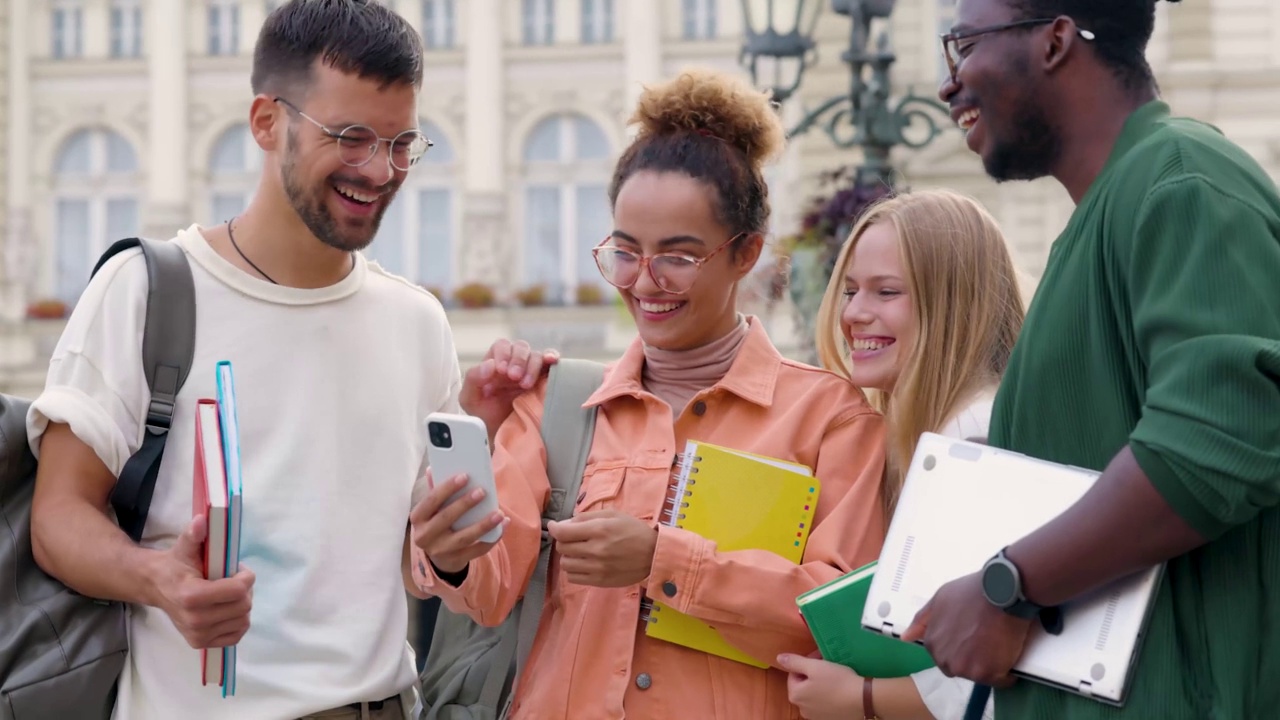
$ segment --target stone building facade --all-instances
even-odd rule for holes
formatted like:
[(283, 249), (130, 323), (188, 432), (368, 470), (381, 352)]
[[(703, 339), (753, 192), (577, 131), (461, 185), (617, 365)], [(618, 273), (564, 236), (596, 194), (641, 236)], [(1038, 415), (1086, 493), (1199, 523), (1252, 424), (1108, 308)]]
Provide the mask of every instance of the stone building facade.
[[(641, 86), (694, 65), (737, 71), (743, 24), (740, 0), (386, 0), (421, 32), (429, 49), (421, 121), (436, 145), (403, 189), (370, 253), (384, 265), (447, 296), (463, 284), (481, 282), (506, 297), (538, 285), (552, 306), (573, 306), (582, 285), (599, 283), (587, 251), (609, 231), (606, 187), (612, 160), (627, 141), (626, 116)], [(0, 122), (5, 128), (0, 179), (0, 390), (37, 391), (59, 323), (24, 319), (32, 302), (54, 298), (73, 305), (98, 253), (114, 238), (139, 232), (162, 238), (193, 222), (216, 223), (235, 215), (252, 194), (259, 158), (246, 130), (251, 47), (273, 0), (0, 0), (6, 72), (0, 73)], [(1199, 0), (1174, 7), (1162, 2), (1149, 57), (1174, 111), (1214, 122), (1280, 178), (1280, 4), (1270, 0)], [(980, 198), (1002, 223), (1020, 266), (1036, 276), (1073, 206), (1053, 182), (992, 184), (945, 117), (947, 131), (925, 150), (897, 150), (894, 162), (910, 186), (949, 186)], [(452, 313), (465, 364), (497, 334), (518, 334), (592, 356), (609, 356), (630, 337), (625, 319), (609, 307), (545, 307)], [(888, 28), (896, 56), (894, 93), (935, 94), (943, 66), (936, 36), (950, 24), (955, 0), (900, 0)], [(855, 152), (835, 150), (825, 135), (810, 133), (796, 139), (770, 176), (777, 236), (793, 230), (819, 172), (858, 162)], [(849, 85), (840, 57), (850, 24), (825, 8), (817, 26), (819, 60), (782, 112), (789, 122)], [(775, 334), (786, 334), (786, 312), (778, 314)]]

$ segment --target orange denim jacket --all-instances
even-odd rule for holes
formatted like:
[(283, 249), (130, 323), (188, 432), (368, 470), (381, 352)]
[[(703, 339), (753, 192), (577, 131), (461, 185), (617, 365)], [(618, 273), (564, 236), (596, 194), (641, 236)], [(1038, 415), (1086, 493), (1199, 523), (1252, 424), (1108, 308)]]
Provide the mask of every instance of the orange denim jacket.
[[(799, 594), (877, 558), (885, 532), (880, 493), (885, 444), (883, 420), (853, 385), (833, 374), (782, 358), (755, 319), (725, 379), (697, 395), (673, 424), (671, 407), (642, 388), (643, 351), (638, 339), (613, 367), (587, 405), (599, 406), (597, 425), (575, 511), (620, 510), (657, 525), (669, 487), (675, 455), (690, 438), (802, 463), (812, 468), (822, 484), (813, 529), (800, 566), (766, 551), (717, 552), (715, 544), (692, 533), (661, 524), (651, 574), (645, 583), (623, 588), (599, 588), (569, 584), (553, 552), (544, 611), (530, 657), (517, 682), (512, 718), (686, 718), (734, 720), (800, 718), (787, 696), (786, 674), (776, 668), (760, 669), (647, 637), (641, 626), (641, 602), (647, 595), (709, 623), (743, 651), (772, 665), (779, 653), (810, 654), (816, 647), (794, 604)], [(492, 551), (471, 563), (465, 581), (456, 589), (437, 577), (419, 552), (412, 565), (420, 589), (440, 597), (447, 607), (487, 625), (502, 623), (526, 588), (539, 552), (540, 513), (550, 494), (540, 430), (545, 384), (518, 399), (513, 413), (497, 434), (493, 459), (501, 508), (512, 520)], [(675, 597), (663, 594), (663, 583), (675, 583)]]

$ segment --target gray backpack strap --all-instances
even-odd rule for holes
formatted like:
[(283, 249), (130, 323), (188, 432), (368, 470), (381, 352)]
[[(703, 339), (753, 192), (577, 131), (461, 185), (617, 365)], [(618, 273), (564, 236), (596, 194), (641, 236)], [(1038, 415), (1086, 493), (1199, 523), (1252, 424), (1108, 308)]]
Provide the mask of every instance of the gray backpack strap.
[(136, 542), (141, 539), (176, 402), (177, 393), (187, 378), (193, 360), (196, 322), (194, 282), (185, 252), (175, 242), (130, 238), (115, 243), (105, 252), (94, 268), (95, 274), (109, 258), (124, 250), (140, 246), (146, 261), (149, 284), (142, 352), (144, 371), (151, 394), (142, 446), (125, 464), (110, 498), (121, 528)]
[(481, 705), (496, 708), (513, 662), (515, 670), (512, 689), (498, 717), (506, 717), (515, 694), (514, 687), (531, 651), (545, 602), (549, 564), (553, 546), (548, 529), (548, 522), (565, 520), (572, 516), (594, 434), (596, 409), (582, 407), (603, 382), (604, 366), (592, 361), (561, 359), (550, 371), (540, 431), (546, 452), (547, 473), (551, 489), (549, 501), (542, 517), (542, 540), (536, 568), (529, 582), (520, 605), (516, 631), (503, 637), (481, 694)]

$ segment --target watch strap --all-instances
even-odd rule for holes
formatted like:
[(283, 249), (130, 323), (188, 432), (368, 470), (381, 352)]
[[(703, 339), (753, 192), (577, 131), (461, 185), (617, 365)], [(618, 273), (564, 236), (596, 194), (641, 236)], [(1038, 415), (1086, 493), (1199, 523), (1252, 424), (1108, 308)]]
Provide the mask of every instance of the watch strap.
[(1042, 612), (1044, 608), (1029, 601), (1023, 599), (1006, 608), (1003, 608), (1006, 613), (1020, 618), (1029, 620), (1035, 618)]

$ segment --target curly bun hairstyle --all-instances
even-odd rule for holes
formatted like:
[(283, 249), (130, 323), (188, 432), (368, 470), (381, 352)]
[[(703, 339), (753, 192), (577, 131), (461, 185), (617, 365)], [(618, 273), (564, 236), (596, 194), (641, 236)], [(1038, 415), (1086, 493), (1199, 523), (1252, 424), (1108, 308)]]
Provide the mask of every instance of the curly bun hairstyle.
[(719, 221), (735, 233), (764, 233), (767, 229), (770, 212), (767, 187), (762, 172), (764, 164), (782, 152), (786, 135), (767, 93), (757, 90), (740, 78), (712, 71), (690, 70), (667, 82), (645, 89), (628, 124), (639, 126), (637, 135), (618, 161), (608, 194), (612, 207), (622, 186), (633, 175), (641, 171), (680, 172), (705, 183), (714, 190), (713, 204)]

